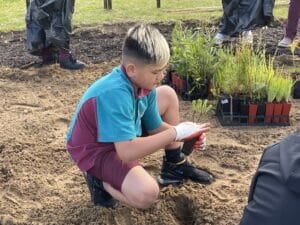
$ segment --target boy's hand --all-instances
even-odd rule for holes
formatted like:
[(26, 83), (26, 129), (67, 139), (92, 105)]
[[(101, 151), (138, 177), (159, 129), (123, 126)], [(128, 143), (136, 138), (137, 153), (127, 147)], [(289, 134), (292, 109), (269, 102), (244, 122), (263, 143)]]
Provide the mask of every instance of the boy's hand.
[(175, 141), (185, 141), (190, 140), (196, 137), (201, 136), (202, 133), (207, 132), (210, 128), (210, 123), (198, 124), (191, 122), (184, 122), (182, 123), (181, 123), (176, 126), (174, 126), (174, 128), (176, 131), (176, 137)]
[(198, 139), (194, 145), (194, 150), (198, 151), (202, 151), (205, 150), (206, 146), (206, 136), (204, 132)]

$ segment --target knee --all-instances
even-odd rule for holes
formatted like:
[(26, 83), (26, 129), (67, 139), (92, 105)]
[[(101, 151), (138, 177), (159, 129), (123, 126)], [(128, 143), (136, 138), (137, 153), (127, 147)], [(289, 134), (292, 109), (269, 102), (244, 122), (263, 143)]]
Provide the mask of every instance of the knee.
[(159, 87), (156, 89), (166, 96), (170, 98), (174, 98), (174, 96), (177, 100), (177, 95), (174, 89), (167, 85), (163, 85)]
[(174, 105), (175, 103), (177, 106), (178, 102), (178, 98), (176, 93), (174, 89), (169, 86), (165, 85), (163, 85), (157, 88), (157, 96), (165, 101), (166, 101), (170, 104)]
[(141, 188), (136, 194), (134, 201), (137, 207), (141, 209), (146, 209), (150, 207), (157, 199), (159, 194), (159, 188), (157, 184), (155, 183), (156, 184), (148, 185), (146, 186)]

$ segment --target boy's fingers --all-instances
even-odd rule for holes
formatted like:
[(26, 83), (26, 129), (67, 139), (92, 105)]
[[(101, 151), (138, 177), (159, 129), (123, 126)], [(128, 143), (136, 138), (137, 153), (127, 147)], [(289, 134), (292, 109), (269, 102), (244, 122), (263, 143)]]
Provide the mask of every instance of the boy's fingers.
[(204, 123), (200, 124), (196, 124), (198, 125), (200, 129), (212, 126), (209, 124), (211, 123)]
[(211, 127), (210, 128), (210, 123), (205, 123), (203, 124), (199, 124), (198, 126), (199, 130), (203, 133), (209, 131)]
[(199, 131), (199, 133), (205, 133), (209, 131), (210, 129), (210, 127), (204, 127), (206, 128), (201, 128)]

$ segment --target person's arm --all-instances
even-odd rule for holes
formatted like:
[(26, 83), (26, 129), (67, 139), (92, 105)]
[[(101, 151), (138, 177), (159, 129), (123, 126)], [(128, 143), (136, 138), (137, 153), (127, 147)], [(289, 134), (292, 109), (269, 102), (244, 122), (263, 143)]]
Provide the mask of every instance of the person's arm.
[[(172, 127), (171, 127), (159, 133), (150, 136), (144, 137), (138, 137), (130, 141), (114, 142), (117, 153), (121, 160), (125, 161), (125, 162), (139, 159), (151, 154), (164, 147), (174, 141), (176, 137), (176, 130)], [(159, 128), (164, 129), (165, 127), (163, 125)]]
[(133, 140), (129, 141), (116, 142), (114, 143), (117, 153), (121, 160), (125, 161), (131, 161), (139, 159), (151, 154), (164, 147), (174, 141), (181, 141), (185, 138), (189, 138), (198, 135), (198, 136), (207, 131), (211, 128), (209, 123), (198, 125), (190, 122), (186, 122), (174, 127), (166, 123), (162, 123), (162, 125), (154, 131), (160, 132), (147, 137), (142, 137), (134, 138)]

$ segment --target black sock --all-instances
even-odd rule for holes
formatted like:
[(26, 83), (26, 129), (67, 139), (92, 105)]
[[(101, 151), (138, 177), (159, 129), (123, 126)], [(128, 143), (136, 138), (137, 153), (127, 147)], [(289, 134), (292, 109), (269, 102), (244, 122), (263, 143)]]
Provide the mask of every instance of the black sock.
[(183, 161), (185, 157), (184, 158), (184, 154), (181, 151), (181, 147), (174, 149), (166, 149), (165, 152), (166, 161), (169, 162), (173, 163), (177, 163)]

